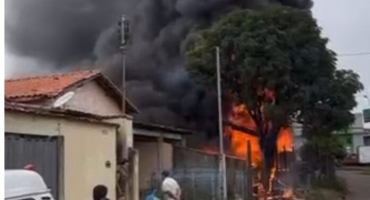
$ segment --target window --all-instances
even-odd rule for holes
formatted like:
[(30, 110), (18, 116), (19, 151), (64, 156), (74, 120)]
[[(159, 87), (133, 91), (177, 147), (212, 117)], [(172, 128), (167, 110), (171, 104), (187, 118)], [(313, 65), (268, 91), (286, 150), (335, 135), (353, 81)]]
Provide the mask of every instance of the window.
[(370, 136), (364, 136), (363, 139), (364, 145), (366, 146), (370, 146)]

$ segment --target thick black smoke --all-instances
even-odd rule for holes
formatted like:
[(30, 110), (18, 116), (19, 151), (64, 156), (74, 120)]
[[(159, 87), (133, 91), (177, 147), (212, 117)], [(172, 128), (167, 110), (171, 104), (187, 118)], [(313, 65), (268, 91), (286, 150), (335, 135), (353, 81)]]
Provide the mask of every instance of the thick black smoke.
[[(129, 97), (141, 111), (136, 120), (158, 123), (189, 128), (207, 129), (211, 127), (218, 127), (213, 124), (216, 118), (216, 100), (214, 94), (209, 90), (194, 84), (188, 76), (184, 66), (184, 51), (187, 41), (193, 38), (189, 30), (196, 25), (208, 25), (220, 15), (235, 7), (246, 7), (261, 6), (271, 2), (301, 8), (310, 8), (313, 3), (309, 0), (167, 0), (5, 0), (6, 15), (5, 22), (5, 29), (6, 49), (17, 56), (32, 58), (38, 61), (52, 63), (55, 70), (85, 66), (103, 69), (116, 84), (120, 85), (121, 59), (118, 49), (117, 23), (121, 14), (125, 14), (130, 19), (131, 27), (131, 44), (128, 51), (127, 80), (127, 92)], [(17, 66), (21, 71), (24, 66)]]

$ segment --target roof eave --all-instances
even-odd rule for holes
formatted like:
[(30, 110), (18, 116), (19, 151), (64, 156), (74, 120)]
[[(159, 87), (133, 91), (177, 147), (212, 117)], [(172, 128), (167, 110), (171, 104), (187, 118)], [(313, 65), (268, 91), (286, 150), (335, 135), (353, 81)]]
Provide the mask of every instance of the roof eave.
[(5, 105), (5, 111), (9, 111), (16, 112), (31, 114), (57, 117), (73, 119), (83, 121), (87, 121), (87, 122), (103, 124), (116, 126), (119, 127), (119, 125), (115, 123), (105, 121), (104, 119), (113, 118), (119, 118), (117, 117), (124, 118), (128, 118), (128, 116), (100, 116), (88, 113), (72, 110), (54, 108), (48, 107), (25, 104), (10, 102), (12, 103), (6, 102)]
[(168, 126), (156, 124), (147, 123), (135, 121), (133, 123), (133, 128), (141, 129), (139, 128), (145, 129), (158, 131), (170, 133), (174, 134), (185, 135), (190, 135), (194, 133), (194, 131), (185, 129)]
[[(102, 73), (101, 72), (97, 78), (101, 78), (99, 79), (104, 82), (109, 88), (111, 88), (114, 93), (121, 99), (123, 98), (122, 91), (120, 91), (118, 87), (109, 79)], [(134, 113), (138, 114), (140, 112), (138, 108), (126, 97), (125, 100), (129, 106), (131, 106), (134, 112)]]

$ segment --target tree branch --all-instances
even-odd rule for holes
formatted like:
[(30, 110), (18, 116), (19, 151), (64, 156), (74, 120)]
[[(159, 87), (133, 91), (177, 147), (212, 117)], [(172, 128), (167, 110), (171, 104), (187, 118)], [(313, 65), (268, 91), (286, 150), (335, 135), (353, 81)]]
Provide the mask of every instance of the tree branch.
[(244, 126), (238, 125), (229, 121), (225, 121), (225, 120), (223, 121), (224, 125), (228, 126), (235, 130), (240, 131), (244, 133), (258, 137), (259, 136), (258, 133), (254, 130), (248, 128)]

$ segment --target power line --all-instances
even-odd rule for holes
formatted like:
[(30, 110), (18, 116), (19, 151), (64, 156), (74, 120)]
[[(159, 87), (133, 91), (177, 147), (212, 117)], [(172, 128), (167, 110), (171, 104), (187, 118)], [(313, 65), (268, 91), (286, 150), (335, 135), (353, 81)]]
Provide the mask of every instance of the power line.
[(359, 56), (370, 55), (370, 52), (362, 52), (360, 53), (353, 53), (343, 54), (339, 54), (336, 56), (341, 57), (346, 57), (355, 56)]

